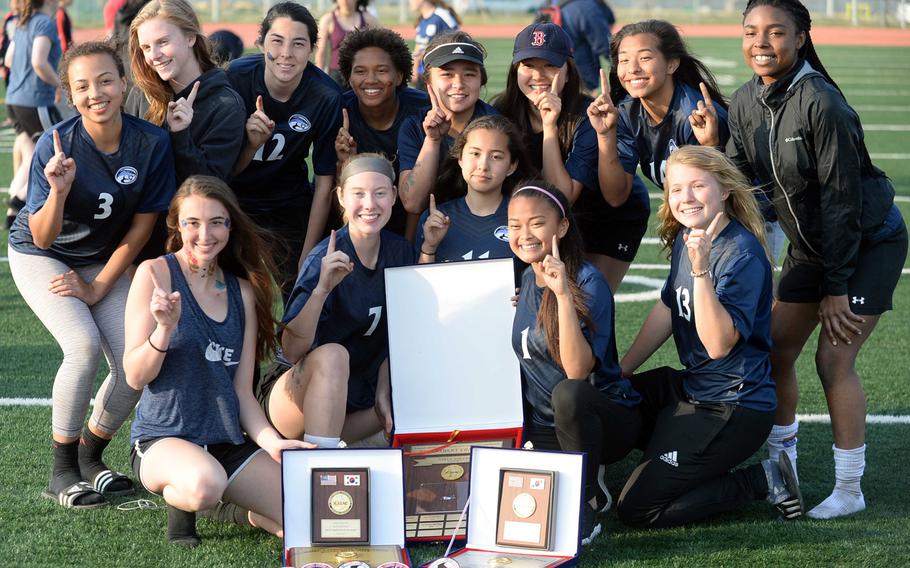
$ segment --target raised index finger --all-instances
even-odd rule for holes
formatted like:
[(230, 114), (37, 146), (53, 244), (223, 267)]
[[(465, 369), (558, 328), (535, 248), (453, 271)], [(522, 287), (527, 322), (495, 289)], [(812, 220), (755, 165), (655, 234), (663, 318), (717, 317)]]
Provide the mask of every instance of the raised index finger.
[(264, 107), (263, 98), (261, 95), (257, 96), (256, 105), (256, 109), (259, 111), (264, 113)]
[(153, 285), (155, 289), (162, 289), (162, 288), (158, 280), (153, 268), (149, 267), (149, 272)]
[(557, 236), (554, 234), (552, 238), (552, 249), (551, 254), (556, 260), (560, 260), (559, 246), (558, 248), (559, 242)]
[(716, 228), (718, 224), (723, 217), (725, 212), (719, 211), (709, 225), (704, 234), (710, 239), (715, 235)]
[(436, 206), (435, 197), (433, 193), (431, 193), (429, 197), (429, 212), (431, 215), (437, 211)]
[(605, 72), (602, 68), (599, 70), (600, 82), (601, 94), (607, 97), (609, 96), (608, 91), (609, 93), (607, 82), (607, 77)]
[(347, 109), (342, 109), (343, 118), (342, 127), (345, 131), (349, 131), (349, 118), (348, 114)]
[(333, 229), (330, 234), (326, 255), (327, 256), (334, 253), (336, 248), (336, 237), (335, 232)]
[(561, 68), (554, 77), (551, 84), (551, 90), (550, 88), (551, 93), (558, 95), (559, 93), (558, 84), (561, 72)]
[(186, 101), (190, 107), (192, 107), (196, 97), (201, 83), (200, 81), (196, 81), (191, 91), (187, 97)]
[(427, 85), (427, 92), (429, 96), (431, 104), (431, 108), (435, 110), (439, 107), (439, 103), (435, 93), (435, 89), (431, 85)]
[(711, 106), (713, 103), (709, 92), (705, 83), (701, 81), (699, 84), (703, 99), (706, 106)]
[(58, 130), (54, 128), (52, 137), (53, 137), (54, 152), (57, 154), (63, 153), (61, 139)]

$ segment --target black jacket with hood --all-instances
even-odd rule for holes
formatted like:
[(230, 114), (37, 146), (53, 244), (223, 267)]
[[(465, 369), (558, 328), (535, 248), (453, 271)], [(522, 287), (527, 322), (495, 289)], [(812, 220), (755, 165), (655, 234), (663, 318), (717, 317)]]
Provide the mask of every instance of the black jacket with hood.
[(819, 264), (823, 267), (822, 294), (835, 296), (847, 294), (847, 283), (854, 271), (862, 237), (884, 222), (893, 202), (894, 188), (886, 175), (872, 164), (864, 142), (864, 135), (858, 115), (847, 103), (841, 92), (805, 61), (800, 60), (786, 76), (766, 86), (756, 76), (737, 90), (732, 97), (729, 110), (730, 138), (727, 145), (727, 154), (748, 178), (771, 190), (774, 206), (781, 225), (790, 242), (796, 259)]
[[(178, 185), (192, 175), (210, 175), (230, 183), (231, 172), (244, 142), (246, 117), (243, 101), (233, 89), (223, 69), (215, 68), (203, 73), (198, 79), (200, 86), (193, 107), (193, 118), (189, 128), (171, 134)], [(143, 118), (149, 107), (149, 103), (139, 88), (134, 86), (127, 99), (125, 112)], [(175, 96), (173, 100), (188, 96), (192, 88), (192, 83)], [(168, 129), (166, 120), (162, 127)]]

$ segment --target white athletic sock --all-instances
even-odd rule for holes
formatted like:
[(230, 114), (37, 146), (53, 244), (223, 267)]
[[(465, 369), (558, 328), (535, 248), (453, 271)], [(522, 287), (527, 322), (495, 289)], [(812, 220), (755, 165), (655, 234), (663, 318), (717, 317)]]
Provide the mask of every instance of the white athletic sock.
[(773, 425), (772, 429), (768, 437), (767, 442), (769, 457), (772, 462), (777, 462), (782, 451), (787, 453), (792, 465), (794, 473), (798, 478), (797, 469), (797, 448), (798, 436), (797, 438), (799, 423), (797, 419), (792, 424), (786, 425)]
[(832, 494), (808, 513), (809, 518), (826, 519), (849, 515), (865, 509), (865, 503), (860, 484), (865, 465), (865, 445), (855, 449), (845, 450), (832, 446), (834, 454), (836, 484)]
[(331, 437), (317, 436), (309, 434), (305, 434), (303, 440), (305, 442), (313, 443), (319, 448), (337, 448), (341, 438), (339, 437)]

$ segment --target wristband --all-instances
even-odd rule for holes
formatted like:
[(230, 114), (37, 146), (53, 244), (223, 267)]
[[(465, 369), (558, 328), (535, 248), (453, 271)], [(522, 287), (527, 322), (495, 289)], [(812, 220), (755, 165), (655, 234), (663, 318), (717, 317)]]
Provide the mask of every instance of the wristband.
[(420, 252), (428, 256), (434, 256), (436, 255), (435, 251), (431, 253), (426, 251), (421, 247)]
[(710, 268), (706, 268), (705, 270), (698, 272), (696, 272), (693, 270), (690, 271), (690, 276), (694, 278), (700, 278), (710, 274), (711, 273)]

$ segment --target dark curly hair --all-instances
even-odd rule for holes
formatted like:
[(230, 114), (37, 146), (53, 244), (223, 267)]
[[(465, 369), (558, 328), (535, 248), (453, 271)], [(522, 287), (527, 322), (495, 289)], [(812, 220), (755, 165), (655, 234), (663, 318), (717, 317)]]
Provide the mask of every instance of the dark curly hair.
[(349, 81), (352, 70), (354, 57), (362, 49), (373, 47), (383, 50), (388, 54), (395, 68), (401, 73), (402, 77), (399, 87), (406, 85), (411, 81), (413, 60), (409, 47), (398, 33), (385, 28), (368, 28), (348, 33), (339, 48), (339, 65), (340, 71), (346, 83)]
[(70, 86), (68, 73), (71, 63), (77, 58), (94, 55), (108, 55), (113, 61), (117, 70), (119, 78), (125, 78), (125, 66), (120, 56), (111, 44), (107, 42), (97, 41), (89, 41), (76, 44), (65, 52), (60, 64), (58, 72), (60, 79), (60, 85), (68, 101), (72, 103), (72, 94)]

